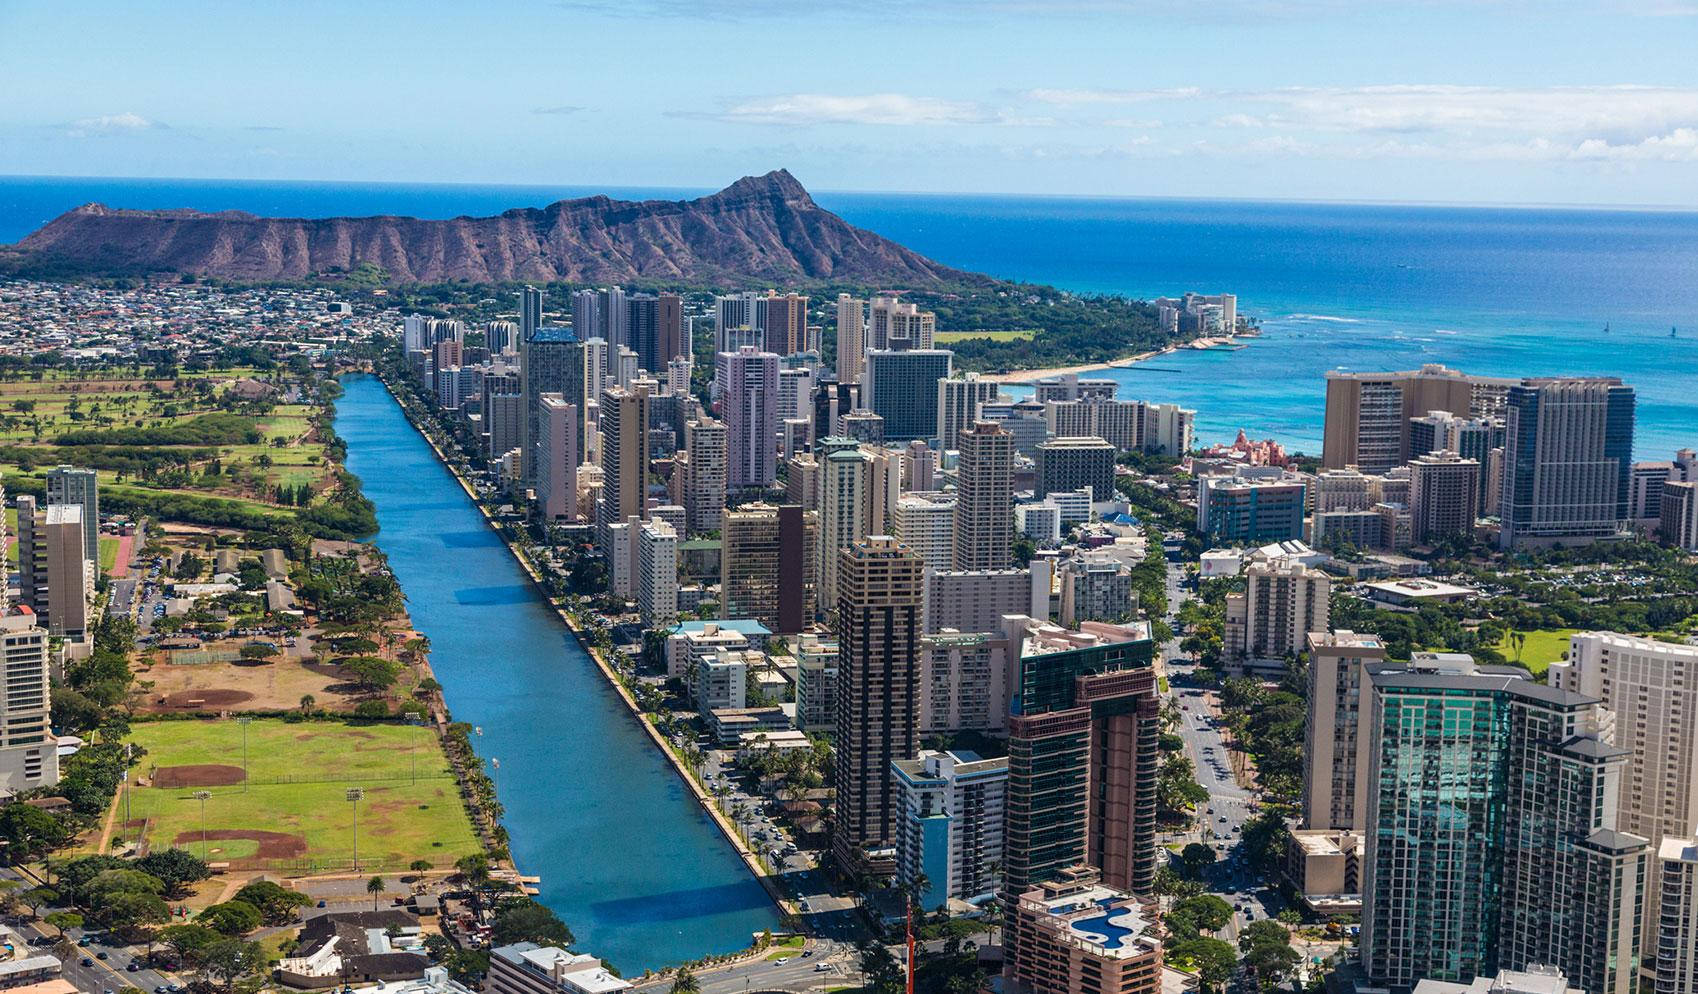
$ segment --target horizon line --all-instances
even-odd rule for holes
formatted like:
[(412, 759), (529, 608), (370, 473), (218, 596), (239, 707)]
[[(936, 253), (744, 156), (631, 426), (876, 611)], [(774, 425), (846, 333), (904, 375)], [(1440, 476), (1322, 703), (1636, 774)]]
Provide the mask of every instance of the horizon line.
[[(1696, 213), (1698, 205), (1683, 204), (1526, 201), (1406, 200), (1371, 198), (1329, 198), (1204, 194), (1042, 193), (1023, 191), (973, 191), (819, 188), (803, 187), (810, 194), (825, 194), (1012, 199), (1088, 200), (1142, 202), (1152, 201), (1383, 207), (1418, 207), (1642, 213)], [(731, 185), (712, 187), (645, 185), (471, 181), (248, 178), (238, 177), (148, 176), (0, 173), (0, 181), (21, 180), (136, 182), (145, 183), (216, 183), (257, 185), (411, 187), (530, 190), (560, 188), (712, 194)], [(739, 179), (767, 174), (747, 174)]]

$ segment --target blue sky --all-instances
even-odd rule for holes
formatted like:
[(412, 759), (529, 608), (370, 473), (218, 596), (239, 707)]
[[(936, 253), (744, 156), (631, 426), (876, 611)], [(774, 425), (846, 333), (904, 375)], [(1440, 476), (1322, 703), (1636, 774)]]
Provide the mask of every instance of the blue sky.
[(783, 165), (817, 189), (1698, 206), (1698, 0), (938, 0), (500, 0), (447, 4), (299, 0), (289, 3), (0, 1), (0, 173), (706, 187)]

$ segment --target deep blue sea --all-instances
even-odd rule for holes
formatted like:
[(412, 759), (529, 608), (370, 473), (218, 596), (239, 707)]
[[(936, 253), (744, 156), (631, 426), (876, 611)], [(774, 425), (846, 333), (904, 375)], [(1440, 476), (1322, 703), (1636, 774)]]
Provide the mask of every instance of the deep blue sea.
[[(1698, 212), (1250, 202), (1246, 201), (959, 196), (820, 192), (815, 199), (848, 219), (957, 267), (1089, 292), (1113, 292), (1146, 297), (1187, 291), (1238, 293), (1240, 313), (1259, 317), (1267, 334), (1243, 351), (1178, 354), (1109, 375), (1123, 382), (1122, 394), (1196, 407), (1202, 440), (1228, 439), (1239, 429), (1318, 452), (1326, 369), (1402, 369), (1432, 361), (1493, 375), (1607, 374), (1620, 376), (1639, 390), (1638, 457), (1662, 458), (1681, 445), (1698, 446)], [(145, 180), (0, 178), (0, 242), (16, 240), (65, 209), (94, 200), (121, 207), (227, 209), (296, 216), (393, 213), (435, 218), (488, 213), (596, 192), (625, 197), (687, 198), (706, 190)]]

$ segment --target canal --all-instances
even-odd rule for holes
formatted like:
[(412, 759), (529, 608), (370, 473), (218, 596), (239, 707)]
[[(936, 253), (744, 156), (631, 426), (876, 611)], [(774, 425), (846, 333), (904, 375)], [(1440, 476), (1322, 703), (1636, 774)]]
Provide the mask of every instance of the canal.
[(349, 376), (337, 408), (335, 431), (348, 442), (348, 465), (375, 506), (381, 532), (376, 537), (406, 594), (413, 623), (431, 639), (431, 662), (454, 718), (482, 728), (474, 743), (482, 757), (500, 761), (494, 775), (515, 859), (523, 873), (541, 876), (539, 899), (563, 918), (576, 934), (578, 949), (603, 957), (627, 974), (746, 946), (752, 933), (776, 926), (778, 912), (555, 613), (549, 608), (466, 494), (375, 376)]

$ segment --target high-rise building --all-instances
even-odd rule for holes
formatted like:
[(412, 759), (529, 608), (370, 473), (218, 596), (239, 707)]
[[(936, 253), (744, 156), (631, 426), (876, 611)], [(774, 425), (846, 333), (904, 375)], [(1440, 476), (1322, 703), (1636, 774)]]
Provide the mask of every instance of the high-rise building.
[(485, 345), (491, 356), (498, 356), (507, 353), (517, 353), (520, 336), (519, 326), (515, 322), (498, 320), (486, 322), (484, 326)]
[(866, 345), (867, 349), (932, 349), (935, 340), (936, 318), (933, 312), (919, 310), (917, 305), (887, 296), (876, 296), (871, 300)]
[(1326, 573), (1291, 559), (1254, 562), (1245, 569), (1246, 585), (1245, 591), (1226, 594), (1223, 655), (1232, 660), (1279, 660), (1305, 649), (1308, 633), (1328, 631), (1330, 618), (1331, 577)]
[(999, 383), (982, 379), (975, 371), (939, 379), (937, 386), (938, 434), (931, 442), (936, 449), (943, 450), (958, 447), (960, 433), (977, 422), (980, 403), (993, 401), (998, 397)]
[(869, 498), (871, 459), (864, 454), (857, 443), (845, 438), (828, 438), (821, 441), (817, 458), (820, 464), (820, 557), (819, 606), (822, 611), (835, 611), (839, 596), (838, 573), (842, 551), (868, 536), (870, 511)]
[(927, 885), (918, 902), (924, 909), (943, 909), (950, 900), (968, 901), (995, 895), (1000, 882), (999, 869), (1002, 856), (1004, 806), (1007, 777), (1007, 758), (985, 759), (973, 753), (923, 750), (913, 759), (895, 761), (891, 766), (899, 797), (901, 824), (897, 839), (896, 880), (907, 887), (917, 887), (923, 879)]
[(586, 342), (593, 338), (600, 338), (606, 342), (606, 323), (600, 309), (600, 296), (593, 288), (573, 292), (571, 297), (572, 309), (572, 326), (578, 338)]
[(522, 376), (518, 368), (497, 364), (482, 377), (482, 393), (481, 408), (483, 415), (482, 428), (486, 439), (485, 454), (491, 462), (497, 461), (508, 452), (522, 445), (523, 421), (525, 414)]
[(732, 619), (755, 618), (773, 632), (791, 635), (809, 626), (816, 614), (819, 520), (816, 513), (796, 505), (752, 504), (723, 512), (720, 586), (723, 617)]
[(735, 352), (744, 346), (765, 347), (756, 322), (756, 301), (761, 296), (753, 292), (743, 292), (716, 296), (714, 302), (715, 340), (715, 352)]
[(841, 588), (836, 612), (839, 658), (836, 692), (835, 767), (836, 800), (833, 851), (841, 867), (893, 872), (895, 850), (902, 814), (896, 787), (889, 773), (893, 762), (918, 755), (918, 667), (923, 564), (891, 536), (871, 536), (840, 551)]
[[(1656, 903), (1646, 900), (1647, 920), (1645, 930), (1654, 937), (1655, 963), (1655, 994), (1695, 994), (1698, 990), (1698, 839), (1671, 836), (1664, 837), (1658, 848), (1657, 864), (1652, 870), (1660, 897)], [(1648, 915), (1651, 909), (1659, 911), (1654, 926)]]
[[(846, 293), (838, 295), (836, 303), (836, 319), (837, 381), (845, 383), (859, 382), (864, 366), (865, 344), (865, 302)], [(824, 431), (829, 426), (821, 426)]]
[(521, 343), (528, 342), (542, 325), (543, 303), (543, 292), (536, 287), (527, 285), (521, 290), (520, 319)]
[(1670, 482), (1665, 483), (1662, 494), (1658, 533), (1662, 542), (1690, 551), (1698, 551), (1698, 482)]
[(956, 493), (921, 492), (904, 494), (895, 504), (892, 519), (892, 534), (920, 557), (928, 570), (947, 570), (954, 566), (954, 538), (958, 503)]
[(1419, 654), (1411, 662), (1370, 665), (1370, 785), (1367, 796), (1361, 963), (1369, 981), (1404, 989), (1423, 978), (1462, 982), (1500, 970), (1547, 963), (1563, 971), (1578, 988), (1600, 994), (1632, 994), (1647, 847), (1644, 839), (1615, 829), (1612, 784), (1628, 754), (1602, 737), (1608, 721), (1594, 698), (1534, 683), (1502, 669), (1481, 670), (1468, 657)]
[(1129, 619), (1137, 609), (1137, 598), (1130, 569), (1122, 562), (1112, 558), (1098, 558), (1088, 554), (1072, 556), (1062, 560), (1057, 567), (1060, 595), (1059, 619), (1062, 625), (1070, 627), (1084, 621), (1121, 622)]
[(950, 570), (932, 571), (927, 574), (925, 633), (930, 634), (949, 629), (965, 632), (987, 632), (1000, 630), (1005, 615), (1029, 615), (1047, 619), (1049, 594), (1046, 575), (1041, 606), (1034, 603), (1034, 581), (1031, 569), (1001, 569), (962, 571)]
[(1079, 994), (1105, 992), (1120, 994), (1158, 994), (1163, 988), (1163, 949), (1157, 909), (1118, 889), (1099, 885), (1096, 874), (1083, 867), (1078, 867), (1014, 897), (1005, 932), (1005, 949), (1021, 949), (1020, 956), (1005, 958), (1003, 988), (1013, 994)]
[(544, 522), (573, 521), (577, 516), (577, 469), (580, 463), (578, 445), (582, 432), (577, 407), (556, 394), (543, 394), (540, 398), (540, 415), (536, 451), (537, 460), (536, 485), (537, 509)]
[(1279, 471), (1264, 477), (1247, 476), (1248, 469), (1233, 476), (1203, 476), (1198, 478), (1198, 530), (1218, 545), (1250, 545), (1301, 539), (1304, 533), (1307, 485), (1301, 477)]
[(685, 449), (688, 457), (683, 469), (684, 473), (682, 501), (687, 513), (687, 533), (694, 535), (720, 530), (727, 497), (727, 430), (722, 422), (707, 418), (687, 422), (685, 428)]
[(51, 635), (74, 641), (82, 640), (88, 629), (88, 605), (93, 586), (94, 562), (84, 557), (84, 531), (81, 506), (69, 504), (38, 508), (32, 496), (22, 495), (17, 498), (17, 531), (21, 602), (35, 611), (40, 623)]
[(1366, 473), (1379, 473), (1408, 461), (1412, 454), (1410, 434), (1411, 420), (1439, 410), (1464, 419), (1498, 415), (1511, 380), (1472, 376), (1433, 363), (1416, 370), (1384, 373), (1329, 371), (1326, 375), (1326, 400), (1322, 462), (1325, 468), (1357, 467)]
[(659, 295), (635, 294), (626, 299), (626, 313), (629, 326), (623, 341), (637, 353), (640, 367), (657, 374), (663, 374), (671, 360), (690, 353), (685, 335), (681, 298), (677, 294), (664, 293)]
[(99, 513), (98, 490), (96, 470), (60, 465), (47, 471), (45, 483), (46, 506), (50, 507), (68, 505), (81, 508), (84, 557), (94, 563), (99, 563)]
[(644, 629), (657, 630), (671, 628), (677, 622), (678, 564), (678, 537), (672, 526), (662, 520), (651, 520), (640, 524), (637, 536), (638, 569), (637, 574), (639, 615)]
[(1410, 420), (1409, 449), (1411, 458), (1438, 451), (1452, 451), (1466, 459), (1473, 459), (1481, 465), (1477, 506), (1495, 513), (1496, 502), (1490, 499), (1493, 492), (1491, 468), (1494, 452), (1501, 451), (1504, 442), (1505, 426), (1503, 418), (1498, 416), (1471, 418), (1460, 417), (1445, 411), (1434, 411)]
[(572, 329), (555, 326), (538, 327), (523, 344), (521, 365), (526, 397), (527, 420), (525, 437), (526, 447), (524, 462), (527, 481), (535, 484), (535, 441), (540, 430), (539, 420), (541, 416), (540, 397), (546, 393), (559, 394), (566, 403), (573, 404), (581, 413), (585, 402), (583, 348)]
[(856, 409), (840, 417), (841, 434), (856, 441), (873, 445), (882, 445), (885, 439), (885, 423), (883, 417), (869, 410)]
[(3, 668), (7, 693), (0, 701), (0, 793), (10, 797), (27, 790), (54, 785), (59, 779), (58, 744), (50, 729), (50, 634), (30, 614), (10, 614), (0, 618), (0, 664)]
[(1114, 500), (1115, 450), (1106, 440), (1093, 437), (1064, 437), (1050, 439), (1037, 446), (1035, 496), (1041, 498), (1050, 493), (1065, 493), (1091, 487), (1093, 501)]
[(948, 735), (968, 731), (1000, 736), (1006, 733), (1009, 704), (1009, 642), (1004, 630), (964, 632), (952, 628), (926, 634), (920, 642), (919, 718), (921, 735)]
[(1006, 568), (1010, 562), (1013, 534), (1013, 484), (1014, 440), (1012, 435), (995, 422), (977, 421), (958, 434), (957, 495), (955, 515), (953, 568), (959, 570), (989, 570)]
[(782, 356), (790, 356), (810, 349), (813, 345), (809, 338), (807, 322), (808, 297), (795, 294), (778, 295), (774, 293), (755, 299), (755, 322), (762, 334), (762, 344), (766, 351)]
[(646, 484), (649, 465), (649, 398), (647, 390), (641, 387), (630, 390), (610, 386), (603, 392), (600, 403), (601, 464), (603, 473), (602, 492), (597, 514), (598, 539), (606, 544), (606, 530), (611, 523), (643, 518), (646, 508)]
[[(1653, 851), (1668, 837), (1688, 835), (1698, 826), (1698, 647), (1612, 632), (1587, 632), (1572, 635), (1566, 659), (1552, 664), (1546, 676), (1549, 685), (1570, 693), (1598, 698), (1614, 720), (1613, 743), (1630, 755), (1616, 786), (1616, 828), (1647, 839)], [(1656, 956), (1657, 929), (1646, 926), (1642, 947), (1648, 962)], [(1658, 908), (1658, 880), (1654, 872), (1646, 882), (1646, 909)]]
[[(1147, 623), (1116, 626), (1088, 621), (1076, 632), (1029, 620), (1023, 632), (1011, 632), (1010, 652), (1019, 654), (1009, 722), (1009, 764), (1003, 901), (1011, 906), (1030, 888), (1056, 879), (1078, 864), (1094, 866), (1111, 887), (1148, 893), (1156, 873), (1156, 788), (1158, 765), (1159, 701), (1153, 665), (1154, 647)], [(1016, 962), (1028, 953), (1014, 941), (1004, 952)]]
[(1473, 459), (1464, 458), (1454, 452), (1443, 450), (1415, 457), (1410, 463), (1410, 491), (1411, 541), (1417, 545), (1425, 545), (1448, 537), (1471, 535), (1478, 515), (1479, 480), (1481, 465)]
[(776, 479), (776, 442), (778, 422), (779, 355), (745, 346), (736, 352), (719, 353), (716, 359), (716, 379), (722, 417), (727, 427), (727, 485), (731, 491), (771, 487)]
[(913, 439), (934, 439), (938, 434), (938, 381), (950, 376), (953, 353), (947, 350), (923, 349), (894, 350), (877, 348), (868, 350), (861, 398), (863, 406), (884, 418), (883, 435), (884, 440), (904, 442)]
[(1366, 822), (1370, 740), (1363, 710), (1367, 681), (1367, 666), (1386, 660), (1385, 646), (1378, 636), (1344, 630), (1310, 632), (1307, 636), (1308, 662), (1308, 685), (1301, 823), (1305, 829), (1363, 832)]
[(1522, 545), (1595, 540), (1619, 535), (1627, 518), (1635, 408), (1635, 391), (1614, 377), (1527, 379), (1509, 389), (1507, 400), (1505, 453), (1499, 514), (1501, 520), (1500, 547), (1507, 549)]

